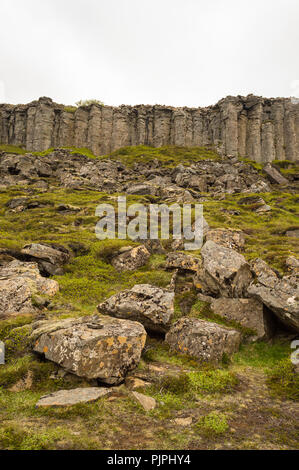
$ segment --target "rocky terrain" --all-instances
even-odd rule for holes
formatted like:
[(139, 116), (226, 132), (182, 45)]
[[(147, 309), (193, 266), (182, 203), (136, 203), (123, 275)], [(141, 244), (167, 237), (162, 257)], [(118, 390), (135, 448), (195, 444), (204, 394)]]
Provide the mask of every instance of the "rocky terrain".
[(72, 146), (89, 148), (95, 155), (104, 155), (125, 146), (147, 145), (158, 147), (166, 145), (187, 146), (202, 146), (213, 145), (223, 155), (249, 157), (258, 162), (267, 162), (275, 160), (289, 160), (294, 161), (299, 159), (299, 102), (289, 98), (274, 98), (269, 99), (252, 95), (235, 97), (229, 96), (219, 101), (216, 105), (205, 108), (177, 108), (155, 105), (122, 106), (118, 107), (102, 106), (98, 104), (76, 107), (60, 105), (45, 97), (26, 105), (16, 105), (0, 104), (0, 143), (21, 146), (31, 151), (40, 151), (55, 147)]
[[(292, 153), (264, 165), (237, 156), (237, 147), (219, 153), (208, 147), (126, 147), (100, 158), (81, 148), (47, 148), (53, 145), (67, 145), (68, 141), (53, 140), (49, 132), (49, 111), (53, 112), (60, 127), (66, 114), (75, 123), (81, 113), (93, 113), (87, 118), (91, 129), (97, 118), (96, 113), (108, 112), (108, 108), (58, 112), (52, 102), (41, 100), (30, 107), (1, 106), (2, 129), (6, 129), (2, 116), (10, 116), (14, 138), (0, 147), (0, 339), (5, 343), (6, 363), (0, 366), (0, 449), (298, 449), (298, 365), (291, 363), (291, 342), (299, 338), (298, 166)], [(201, 250), (185, 252), (183, 240), (97, 240), (95, 208), (101, 203), (110, 203), (116, 208), (118, 194), (126, 195), (128, 203), (202, 203), (204, 208), (204, 242)], [(213, 108), (199, 112), (204, 114), (234, 111), (242, 103), (243, 120), (249, 112), (274, 113), (283, 107), (286, 119), (291, 119), (293, 107), (288, 101), (245, 101), (238, 98), (225, 100)], [(39, 126), (44, 145), (38, 139), (27, 146), (31, 152), (7, 144), (25, 145), (29, 114), (45, 126)], [(105, 140), (108, 150), (141, 141)], [(194, 142), (175, 134), (179, 145)], [(184, 109), (183, 117), (178, 114), (174, 120), (197, 114)], [(233, 133), (232, 120), (228, 114), (226, 124)], [(158, 109), (144, 107), (145, 111), (158, 114)], [(155, 146), (170, 143), (162, 139), (154, 142)], [(274, 159), (265, 152), (264, 162)], [(88, 146), (99, 153), (107, 150)], [(260, 155), (251, 153), (255, 160), (261, 160)]]

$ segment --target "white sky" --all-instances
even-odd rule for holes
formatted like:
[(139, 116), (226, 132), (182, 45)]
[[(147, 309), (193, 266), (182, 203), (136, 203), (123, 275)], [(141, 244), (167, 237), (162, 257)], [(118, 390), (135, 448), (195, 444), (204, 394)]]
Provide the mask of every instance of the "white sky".
[(0, 0), (0, 102), (27, 103), (41, 96), (49, 96), (57, 102), (72, 104), (81, 99), (96, 98), (109, 105), (130, 104), (163, 104), (177, 106), (207, 106), (228, 95), (245, 95), (252, 93), (269, 97), (282, 96), (299, 96), (299, 0)]

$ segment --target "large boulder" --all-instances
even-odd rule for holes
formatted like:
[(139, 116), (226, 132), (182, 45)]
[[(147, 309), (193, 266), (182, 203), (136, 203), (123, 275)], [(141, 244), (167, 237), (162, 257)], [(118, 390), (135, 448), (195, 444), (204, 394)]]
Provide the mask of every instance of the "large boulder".
[(59, 288), (57, 281), (48, 279), (41, 276), (37, 264), (29, 262), (23, 262), (16, 260), (14, 260), (0, 267), (0, 313), (10, 314), (11, 313), (27, 313), (34, 312), (35, 308), (32, 303), (32, 297), (37, 294), (52, 296), (58, 292)]
[(249, 299), (245, 298), (234, 299), (226, 298), (219, 298), (213, 300), (210, 307), (215, 314), (225, 319), (225, 320), (237, 322), (241, 326), (252, 331), (250, 338), (251, 341), (256, 340), (268, 339), (272, 336), (273, 330), (273, 319), (270, 313), (266, 310), (261, 302), (253, 298)]
[(251, 269), (255, 276), (255, 280), (250, 285), (247, 291), (249, 296), (256, 298), (269, 308), (285, 325), (299, 332), (299, 289), (298, 276), (286, 276), (280, 279), (275, 272), (269, 267), (267, 263), (257, 257), (251, 264)]
[(129, 249), (124, 251), (116, 256), (112, 259), (111, 264), (119, 271), (131, 271), (139, 268), (146, 264), (150, 257), (150, 253), (144, 245), (141, 245), (133, 248), (129, 247)]
[(70, 257), (68, 250), (61, 246), (55, 245), (46, 244), (38, 243), (33, 243), (23, 247), (21, 251), (22, 254), (30, 256), (32, 260), (34, 260), (38, 263), (41, 273), (47, 275), (56, 275), (63, 274), (62, 266), (69, 261)]
[(117, 384), (123, 380), (127, 372), (135, 368), (138, 364), (146, 339), (146, 332), (141, 324), (133, 321), (115, 319), (95, 315), (76, 319), (68, 319), (55, 321), (40, 321), (33, 324), (33, 331), (31, 335), (34, 342), (34, 351), (43, 354), (48, 359), (58, 364), (66, 370), (78, 376), (88, 379), (98, 379), (102, 382), (109, 384)]
[(271, 183), (282, 185), (285, 185), (289, 183), (288, 179), (283, 176), (278, 169), (272, 166), (271, 163), (268, 163), (264, 166), (263, 171), (267, 176)]
[(227, 297), (244, 297), (248, 286), (252, 279), (250, 268), (243, 255), (227, 247), (221, 246), (210, 240), (206, 242), (201, 250), (202, 260), (202, 266), (195, 277), (195, 287), (206, 294), (218, 297), (220, 296)]
[(152, 286), (148, 284), (135, 285), (131, 290), (123, 291), (109, 298), (98, 306), (99, 313), (119, 318), (134, 320), (143, 324), (147, 330), (157, 332), (165, 332), (169, 329), (171, 320), (174, 312), (174, 293), (164, 289)]
[(166, 341), (172, 349), (179, 352), (196, 358), (204, 362), (220, 362), (224, 354), (229, 355), (237, 351), (239, 347), (241, 339), (241, 334), (237, 331), (233, 329), (224, 327), (214, 323), (194, 318), (183, 317), (174, 324), (166, 335)]

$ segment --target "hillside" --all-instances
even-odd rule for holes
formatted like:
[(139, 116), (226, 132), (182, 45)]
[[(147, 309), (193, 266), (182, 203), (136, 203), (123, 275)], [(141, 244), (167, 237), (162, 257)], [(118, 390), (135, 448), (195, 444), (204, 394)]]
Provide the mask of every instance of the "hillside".
[[(188, 147), (165, 145), (163, 139), (154, 146), (121, 146), (122, 139), (104, 154), (86, 141), (71, 148), (66, 140), (48, 141), (44, 133), (44, 148), (32, 146), (25, 149), (17, 138), (0, 145), (0, 338), (6, 347), (6, 363), (0, 366), (0, 449), (298, 449), (298, 366), (291, 362), (291, 342), (298, 338), (299, 324), (298, 288), (299, 260), (298, 182), (299, 168), (293, 153), (289, 159), (267, 157), (268, 164), (238, 156), (239, 150), (219, 152), (211, 145)], [(117, 210), (118, 195), (126, 195), (128, 204), (203, 204), (204, 226), (204, 244), (201, 250), (185, 251), (182, 240), (97, 239), (95, 229), (98, 219), (94, 212), (99, 204), (110, 204)], [(23, 107), (12, 109), (15, 129), (24, 113)], [(36, 106), (52, 109), (52, 105), (39, 102)], [(278, 109), (278, 103), (271, 103), (271, 113)], [(67, 110), (69, 120), (73, 119), (73, 111)], [(82, 387), (79, 397), (72, 391)], [(47, 396), (62, 390), (62, 395)]]

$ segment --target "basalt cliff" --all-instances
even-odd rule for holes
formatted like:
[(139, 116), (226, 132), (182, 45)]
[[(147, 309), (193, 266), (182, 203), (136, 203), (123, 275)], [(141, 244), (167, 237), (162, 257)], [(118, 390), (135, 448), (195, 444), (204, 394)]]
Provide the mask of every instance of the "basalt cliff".
[(219, 101), (216, 105), (203, 108), (178, 108), (156, 105), (118, 106), (120, 107), (102, 106), (95, 104), (74, 108), (55, 103), (49, 98), (44, 97), (25, 105), (0, 104), (0, 143), (25, 147), (29, 151), (42, 151), (52, 147), (62, 147), (66, 146), (87, 147), (96, 155), (104, 155), (124, 146), (147, 145), (157, 147), (165, 145), (188, 146), (214, 146), (220, 154), (247, 157), (259, 162), (267, 162), (275, 160), (299, 160), (299, 102), (290, 98), (266, 98), (249, 95), (233, 97), (229, 96)]

